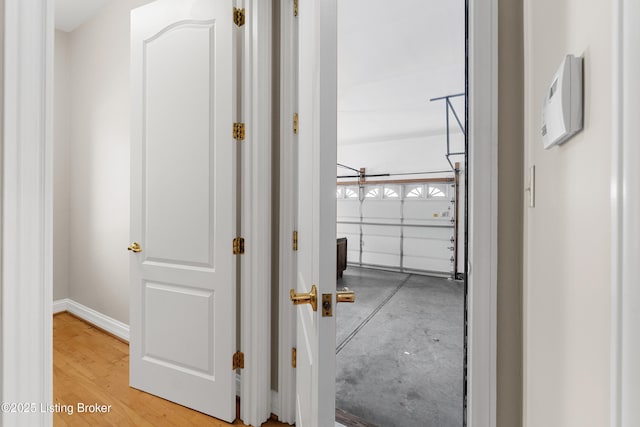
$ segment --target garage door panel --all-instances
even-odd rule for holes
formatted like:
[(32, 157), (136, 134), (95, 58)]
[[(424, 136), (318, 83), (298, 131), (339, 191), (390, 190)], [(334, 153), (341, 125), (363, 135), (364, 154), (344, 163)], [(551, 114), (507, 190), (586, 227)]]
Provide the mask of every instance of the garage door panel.
[(360, 221), (360, 201), (342, 200), (337, 201), (337, 210), (336, 212), (338, 220)]
[[(450, 274), (452, 266), (450, 259), (453, 253), (449, 248), (453, 246), (454, 225), (452, 221), (455, 206), (448, 197), (440, 199), (420, 197), (414, 198), (384, 198), (381, 194), (385, 192), (383, 186), (365, 186), (365, 194), (376, 196), (362, 200), (339, 198), (337, 212), (338, 221), (337, 230), (338, 237), (347, 237), (348, 241), (347, 259), (349, 263), (392, 268), (401, 268)], [(395, 194), (405, 195), (404, 189), (398, 188)]]
[(357, 236), (359, 241), (360, 229), (360, 224), (350, 224), (338, 223), (336, 228), (338, 237), (344, 237)]
[(414, 227), (405, 226), (403, 229), (403, 235), (407, 238), (437, 239), (448, 240), (452, 237), (454, 232), (453, 228), (435, 227)]
[(350, 263), (356, 263), (356, 264), (360, 262), (360, 254), (359, 250), (350, 250), (348, 251), (347, 252), (347, 262)]
[(362, 225), (363, 238), (372, 237), (400, 237), (401, 233), (401, 226), (391, 226), (369, 225)]
[(368, 236), (365, 238), (363, 238), (363, 252), (376, 252), (381, 253), (400, 254), (400, 249), (401, 241), (399, 237), (373, 236)]
[(435, 258), (420, 257), (408, 256), (405, 255), (403, 261), (403, 267), (409, 269), (420, 270), (425, 271), (436, 272), (449, 273), (451, 270), (451, 262), (448, 260), (446, 260)]
[(451, 252), (448, 248), (452, 244), (448, 241), (430, 239), (404, 239), (403, 246), (403, 252), (405, 256), (421, 256), (434, 257), (446, 259), (450, 259)]
[(385, 254), (368, 252), (363, 252), (362, 256), (362, 260), (363, 264), (370, 265), (398, 268), (400, 267), (400, 256), (398, 255)]
[[(418, 221), (436, 218), (442, 218), (447, 216), (452, 217), (450, 209), (452, 204), (448, 201), (434, 201), (406, 202), (404, 204), (403, 214), (406, 221), (411, 221), (416, 220)], [(446, 212), (446, 216), (442, 214)]]
[(378, 200), (364, 200), (362, 208), (362, 214), (365, 221), (389, 219), (399, 221), (402, 215), (402, 204), (400, 201)]

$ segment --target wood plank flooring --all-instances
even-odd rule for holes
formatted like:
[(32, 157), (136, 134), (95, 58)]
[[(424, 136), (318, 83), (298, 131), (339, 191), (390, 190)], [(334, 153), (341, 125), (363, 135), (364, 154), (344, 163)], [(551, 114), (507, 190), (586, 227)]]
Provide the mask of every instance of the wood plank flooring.
[[(60, 411), (54, 413), (54, 426), (147, 426), (151, 427), (170, 426), (209, 426), (214, 427), (233, 426), (245, 426), (239, 421), (229, 424), (195, 411), (129, 387), (129, 349), (127, 344), (67, 313), (56, 314), (53, 321), (54, 401)], [(78, 413), (78, 403), (105, 405), (111, 405), (108, 413)], [(269, 421), (262, 426), (269, 427), (288, 426), (275, 421)]]

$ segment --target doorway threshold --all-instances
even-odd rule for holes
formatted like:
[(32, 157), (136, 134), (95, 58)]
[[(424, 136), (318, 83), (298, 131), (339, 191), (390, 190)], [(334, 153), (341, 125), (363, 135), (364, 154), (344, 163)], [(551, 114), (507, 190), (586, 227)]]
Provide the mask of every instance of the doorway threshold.
[(377, 426), (366, 421), (343, 410), (336, 408), (336, 427), (377, 427)]

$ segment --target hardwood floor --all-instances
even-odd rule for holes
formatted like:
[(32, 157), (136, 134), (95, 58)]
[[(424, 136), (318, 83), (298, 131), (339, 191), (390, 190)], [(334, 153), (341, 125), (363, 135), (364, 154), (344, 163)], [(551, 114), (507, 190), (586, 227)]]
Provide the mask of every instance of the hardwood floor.
[[(56, 314), (53, 321), (54, 402), (57, 406), (54, 415), (54, 426), (147, 426), (151, 427), (168, 426), (203, 426), (220, 427), (232, 425), (244, 426), (240, 421), (229, 424), (195, 411), (129, 387), (128, 383), (129, 355), (128, 344), (67, 313)], [(105, 405), (110, 410), (105, 413), (78, 412), (78, 403), (89, 405)], [(262, 426), (275, 427), (288, 425), (273, 421), (269, 421)]]

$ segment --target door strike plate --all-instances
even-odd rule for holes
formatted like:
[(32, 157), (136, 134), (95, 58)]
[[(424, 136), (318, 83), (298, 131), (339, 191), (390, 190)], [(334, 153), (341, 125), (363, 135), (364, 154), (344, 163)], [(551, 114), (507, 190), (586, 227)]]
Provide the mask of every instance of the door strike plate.
[(330, 293), (328, 294), (322, 294), (322, 316), (325, 317), (332, 317), (332, 294)]

